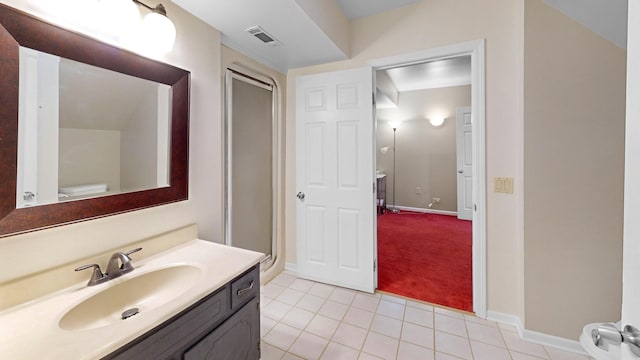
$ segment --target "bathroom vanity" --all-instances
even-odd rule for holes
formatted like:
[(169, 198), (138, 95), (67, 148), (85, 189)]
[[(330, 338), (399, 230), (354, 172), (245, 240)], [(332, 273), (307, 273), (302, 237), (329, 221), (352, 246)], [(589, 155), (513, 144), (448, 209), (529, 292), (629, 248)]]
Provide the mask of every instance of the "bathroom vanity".
[(231, 281), (179, 314), (109, 355), (103, 359), (178, 359), (193, 360), (216, 359), (239, 359), (256, 360), (260, 358), (259, 291), (259, 266), (253, 266), (249, 271)]
[[(82, 282), (0, 312), (0, 359), (173, 359), (195, 360), (208, 359), (247, 359), (256, 360), (260, 358), (259, 263), (264, 254), (196, 239), (187, 241), (145, 258), (143, 250), (133, 255), (134, 270), (117, 278), (95, 286), (87, 286), (88, 277)], [(139, 312), (123, 320), (123, 311), (138, 307)]]

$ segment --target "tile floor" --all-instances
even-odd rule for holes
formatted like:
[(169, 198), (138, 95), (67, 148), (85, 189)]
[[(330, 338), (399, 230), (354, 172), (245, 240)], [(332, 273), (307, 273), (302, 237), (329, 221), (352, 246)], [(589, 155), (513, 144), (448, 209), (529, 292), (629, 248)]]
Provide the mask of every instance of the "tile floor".
[(461, 359), (484, 360), (588, 360), (588, 357), (528, 342), (522, 341), (513, 327), (484, 320), (472, 316), (393, 296), (377, 293), (373, 295), (301, 279), (285, 271), (261, 289), (261, 316), (262, 360), (326, 359), (331, 360), (377, 360), (381, 359), (414, 360), (457, 360)]

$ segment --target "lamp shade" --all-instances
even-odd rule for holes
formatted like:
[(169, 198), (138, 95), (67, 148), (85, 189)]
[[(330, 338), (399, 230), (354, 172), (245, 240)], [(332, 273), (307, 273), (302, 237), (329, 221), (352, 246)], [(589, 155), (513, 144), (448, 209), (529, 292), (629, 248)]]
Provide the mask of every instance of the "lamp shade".
[(143, 24), (144, 38), (147, 46), (148, 46), (155, 51), (162, 52), (167, 52), (171, 50), (175, 41), (176, 35), (176, 29), (172, 21), (165, 16), (156, 12), (151, 12), (144, 17)]

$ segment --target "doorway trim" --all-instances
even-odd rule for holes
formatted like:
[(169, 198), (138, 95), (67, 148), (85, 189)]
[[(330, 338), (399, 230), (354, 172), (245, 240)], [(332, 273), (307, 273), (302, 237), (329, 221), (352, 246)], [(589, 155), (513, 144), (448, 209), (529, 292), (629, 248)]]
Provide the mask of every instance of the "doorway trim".
[[(455, 44), (372, 60), (367, 63), (377, 70), (382, 70), (395, 67), (411, 65), (436, 60), (471, 55), (471, 77), (473, 162), (473, 198), (474, 208), (472, 222), (472, 259), (473, 309), (476, 315), (481, 318), (486, 318), (487, 312), (487, 294), (486, 223), (486, 142), (485, 103), (485, 39), (479, 39)], [(375, 163), (375, 138), (373, 154)]]

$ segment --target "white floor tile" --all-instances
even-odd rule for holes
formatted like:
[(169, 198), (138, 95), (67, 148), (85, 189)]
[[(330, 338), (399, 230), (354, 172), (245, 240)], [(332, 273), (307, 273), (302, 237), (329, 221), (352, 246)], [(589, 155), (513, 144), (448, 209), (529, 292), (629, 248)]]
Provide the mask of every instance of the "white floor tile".
[(368, 331), (364, 329), (345, 323), (341, 323), (333, 336), (332, 341), (351, 347), (355, 349), (361, 349), (365, 340)]
[(385, 316), (384, 315), (376, 314), (373, 319), (370, 330), (375, 332), (381, 334), (391, 337), (395, 339), (399, 339), (400, 337), (403, 322), (402, 321)]
[(283, 356), (282, 360), (306, 360), (290, 353), (287, 353)]
[(272, 299), (274, 299), (283, 292), (286, 288), (287, 287), (285, 287), (272, 282), (261, 288), (261, 294), (266, 297)]
[(397, 360), (433, 360), (435, 356), (433, 350), (421, 347), (414, 344), (409, 343), (401, 341), (399, 347), (397, 356)]
[(306, 293), (315, 283), (312, 281), (297, 278), (288, 288), (300, 291), (301, 291)]
[(268, 344), (263, 342), (261, 345), (261, 360), (279, 360), (284, 356), (285, 352)]
[(363, 347), (362, 351), (370, 354), (374, 354), (386, 360), (394, 360), (396, 356), (399, 341), (393, 338), (373, 332), (369, 332)]
[(359, 356), (359, 351), (335, 342), (330, 342), (322, 355), (321, 360), (357, 360)]
[(296, 305), (296, 307), (313, 312), (317, 312), (322, 306), (326, 300), (323, 298), (313, 295), (309, 294), (305, 294)]
[(386, 300), (381, 300), (378, 306), (377, 313), (390, 317), (400, 320), (403, 320), (404, 316), (405, 305), (390, 301)]
[(304, 297), (305, 293), (296, 290), (290, 289), (285, 289), (282, 293), (275, 298), (275, 300), (283, 303), (291, 305), (295, 305)]
[(262, 338), (265, 335), (276, 325), (277, 321), (271, 319), (263, 315), (264, 316), (261, 316), (260, 324), (261, 328), (261, 334)]
[(471, 341), (471, 346), (474, 360), (511, 360), (511, 357), (508, 351), (504, 348), (491, 345), (474, 341)]
[(318, 312), (320, 314), (332, 318), (336, 320), (342, 320), (348, 308), (348, 306), (344, 304), (339, 303), (329, 300), (327, 300), (322, 306)]
[(502, 332), (504, 339), (509, 350), (524, 354), (533, 356), (544, 359), (549, 359), (549, 358), (543, 346), (525, 341), (521, 339), (517, 333), (514, 333), (507, 331)]
[(299, 329), (304, 329), (314, 317), (314, 313), (309, 311), (297, 308), (293, 307), (281, 320), (281, 322), (290, 325)]
[(513, 326), (477, 318), (473, 315), (381, 293), (369, 294), (297, 278), (294, 274), (284, 272), (262, 288), (260, 301), (261, 315), (262, 360), (307, 360), (311, 359), (334, 360), (468, 360), (594, 360), (586, 356), (532, 343), (520, 339), (517, 329)]
[(510, 351), (510, 352), (512, 359), (513, 360), (541, 360), (542, 358), (526, 354), (514, 351)]
[(364, 310), (374, 312), (377, 310), (380, 301), (380, 297), (378, 296), (366, 294), (358, 293), (350, 306)]
[(549, 347), (545, 347), (545, 349), (552, 360), (588, 360), (589, 358), (588, 356), (570, 352), (559, 349)]
[(398, 303), (404, 305), (406, 305), (406, 299), (398, 297), (393, 295), (387, 294), (383, 294), (381, 300), (384, 300), (393, 302)]
[(417, 301), (409, 300), (407, 300), (407, 304), (405, 304), (409, 307), (417, 308), (419, 309), (433, 312), (434, 311), (434, 307), (431, 305)]
[(465, 313), (464, 318), (468, 323), (474, 323), (487, 326), (498, 328), (498, 324), (496, 322), (483, 319), (477, 317), (472, 315), (466, 315)]
[(325, 299), (329, 297), (334, 290), (335, 286), (319, 283), (315, 283), (308, 291), (307, 293), (320, 297)]
[(436, 313), (435, 316), (435, 324), (434, 328), (438, 331), (445, 332), (464, 337), (467, 337), (467, 333), (466, 326), (464, 320), (443, 315)]
[(343, 319), (344, 322), (367, 329), (370, 327), (375, 313), (368, 311), (364, 310), (353, 307), (350, 307), (347, 311)]
[(435, 359), (438, 360), (460, 360), (460, 358), (448, 354), (437, 352), (435, 354)]
[(445, 315), (456, 318), (460, 319), (464, 319), (464, 315), (462, 313), (443, 308), (438, 307), (434, 307), (434, 311), (439, 314)]
[(329, 339), (331, 339), (333, 336), (340, 323), (339, 321), (320, 315), (316, 315), (310, 322), (304, 331)]
[(296, 340), (289, 350), (289, 352), (301, 357), (305, 359), (319, 359), (329, 341), (328, 340), (315, 335), (303, 332)]
[(467, 322), (466, 325), (470, 340), (475, 340), (480, 342), (497, 346), (504, 348), (506, 347), (502, 334), (497, 327), (493, 327), (477, 324), (478, 323)]
[(401, 340), (415, 344), (420, 346), (429, 348), (434, 349), (434, 330), (430, 328), (421, 326), (420, 325), (404, 322), (401, 336)]
[(405, 310), (405, 314), (404, 321), (410, 322), (416, 324), (433, 328), (434, 324), (433, 325), (434, 312), (412, 307), (407, 306)]
[(470, 346), (468, 339), (450, 334), (438, 331), (436, 331), (435, 336), (435, 349), (436, 351), (452, 355), (464, 359), (472, 360), (472, 356)]
[(284, 287), (287, 287), (291, 285), (297, 278), (298, 277), (294, 275), (287, 272), (283, 272), (278, 275), (272, 280), (271, 280), (270, 284), (272, 283), (280, 285)]
[(356, 295), (356, 291), (340, 288), (336, 288), (333, 292), (329, 297), (329, 301), (330, 300), (344, 304), (349, 305), (350, 305)]
[(263, 315), (276, 321), (280, 321), (289, 310), (291, 310), (292, 306), (287, 304), (281, 303), (274, 300), (266, 306), (263, 310)]
[(288, 350), (289, 348), (300, 334), (301, 330), (295, 328), (285, 324), (277, 323), (262, 340), (270, 344), (283, 350)]
[(369, 354), (363, 353), (361, 353), (359, 358), (357, 359), (360, 360), (381, 360), (381, 358)]

